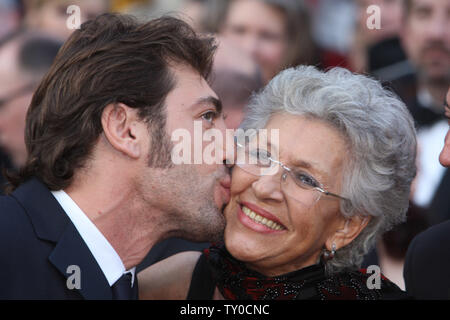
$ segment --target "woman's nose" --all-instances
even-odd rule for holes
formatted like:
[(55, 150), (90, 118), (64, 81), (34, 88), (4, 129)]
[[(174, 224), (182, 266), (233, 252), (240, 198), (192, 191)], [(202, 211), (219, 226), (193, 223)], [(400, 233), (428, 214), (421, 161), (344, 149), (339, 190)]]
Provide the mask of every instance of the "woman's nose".
[(269, 200), (282, 201), (284, 200), (284, 196), (281, 189), (280, 174), (270, 175), (261, 176), (252, 183), (252, 187), (256, 196), (262, 200)]

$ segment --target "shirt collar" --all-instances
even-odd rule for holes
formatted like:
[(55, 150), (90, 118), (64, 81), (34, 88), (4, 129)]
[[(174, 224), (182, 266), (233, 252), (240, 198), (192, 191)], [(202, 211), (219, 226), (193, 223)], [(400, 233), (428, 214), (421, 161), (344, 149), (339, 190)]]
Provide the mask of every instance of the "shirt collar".
[(51, 192), (72, 222), (94, 257), (111, 287), (124, 273), (132, 273), (132, 285), (133, 287), (135, 276), (135, 267), (127, 271), (120, 257), (109, 242), (91, 220), (86, 215), (72, 199), (69, 195), (62, 190)]

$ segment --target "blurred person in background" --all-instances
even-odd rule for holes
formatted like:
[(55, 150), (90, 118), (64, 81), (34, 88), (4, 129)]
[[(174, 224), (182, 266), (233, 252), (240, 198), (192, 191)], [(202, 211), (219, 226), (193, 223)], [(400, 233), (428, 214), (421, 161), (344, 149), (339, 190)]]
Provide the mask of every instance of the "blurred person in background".
[(251, 55), (260, 65), (264, 82), (266, 83), (282, 70), (287, 67), (303, 64), (318, 64), (317, 56), (314, 44), (310, 33), (309, 14), (303, 1), (279, 0), (231, 0), (225, 14), (223, 23), (219, 28), (220, 35), (234, 43)]
[[(402, 21), (404, 18), (404, 9), (403, 0), (357, 0), (356, 20), (357, 20), (355, 33), (352, 46), (350, 53), (350, 65), (351, 69), (357, 72), (368, 73), (375, 77), (381, 81), (389, 81), (412, 72), (412, 69), (408, 61), (400, 40), (400, 35), (402, 28)], [(370, 28), (375, 12), (368, 10), (371, 6), (378, 6), (380, 15), (380, 23), (379, 28)]]
[[(446, 221), (430, 228), (416, 237), (412, 242), (408, 250), (404, 271), (404, 277), (406, 284), (406, 289), (408, 294), (418, 299), (450, 299), (450, 278), (447, 271), (450, 270), (450, 221)], [(439, 158), (441, 165), (450, 168), (450, 130), (448, 130), (445, 140), (445, 143)], [(448, 126), (450, 126), (450, 86), (445, 101), (445, 114)]]
[(416, 179), (413, 200), (415, 204), (429, 211), (429, 223), (436, 224), (450, 218), (450, 199), (448, 195), (450, 191), (450, 172), (439, 164), (438, 159), (448, 127), (442, 104), (445, 98), (450, 82), (450, 0), (404, 0), (405, 12), (401, 34), (402, 43), (407, 54), (409, 60), (415, 70), (414, 74), (401, 77), (392, 81), (391, 85), (394, 90), (403, 100), (412, 114), (418, 129), (419, 154), (418, 159), (418, 174)]
[(219, 46), (214, 61), (213, 70), (210, 81), (211, 87), (218, 95), (222, 101), (225, 120), (228, 129), (238, 129), (243, 119), (246, 108), (252, 94), (263, 88), (263, 81), (260, 68), (252, 57), (229, 41), (225, 39), (219, 38)]
[(182, 3), (178, 9), (181, 14), (186, 20), (189, 23), (199, 32), (217, 34), (222, 25), (228, 10), (230, 0), (183, 0)]
[[(22, 1), (16, 0), (0, 0), (0, 19), (1, 23), (0, 32), (0, 44), (2, 41), (3, 37), (5, 37), (19, 28), (21, 24), (23, 17), (24, 12), (23, 11)], [(6, 181), (1, 173), (3, 169), (10, 169), (12, 166), (8, 155), (0, 144), (0, 195), (2, 192), (2, 188)], [(0, 60), (0, 69), (2, 66), (5, 62)], [(1, 111), (1, 104), (2, 98), (0, 95), (0, 113)]]
[[(118, 12), (130, 14), (136, 17), (140, 21), (145, 22), (163, 15), (168, 14), (172, 15), (180, 11), (182, 7), (187, 0), (112, 0), (111, 5), (113, 12)], [(177, 15), (177, 18), (184, 18), (182, 17)], [(190, 23), (191, 27), (195, 24)]]
[(155, 0), (110, 0), (111, 11), (114, 12), (127, 12), (134, 9), (135, 8), (144, 5), (152, 4)]
[[(450, 218), (450, 201), (448, 197), (450, 190), (450, 174), (448, 170), (441, 166), (437, 160), (448, 128), (444, 115), (442, 105), (450, 79), (450, 0), (405, 0), (402, 2), (404, 13), (399, 35), (403, 46), (409, 60), (408, 65), (413, 67), (409, 73), (405, 64), (399, 68), (391, 67), (388, 73), (390, 78), (383, 77), (386, 85), (390, 86), (402, 99), (408, 107), (414, 118), (418, 131), (418, 171), (411, 196), (411, 201), (407, 221), (384, 235), (377, 245), (377, 250), (370, 253), (365, 259), (364, 266), (376, 264), (380, 266), (384, 274), (402, 288), (405, 288), (403, 273), (406, 254), (408, 247), (415, 236), (429, 227)], [(391, 51), (386, 51), (381, 59), (390, 60)], [(382, 43), (378, 48), (384, 48)], [(373, 30), (374, 34), (379, 30)], [(383, 11), (381, 11), (383, 21)], [(377, 51), (382, 54), (382, 50)]]
[[(219, 3), (215, 0), (210, 1), (206, 0), (184, 0), (179, 9), (182, 14), (181, 18), (182, 18), (194, 28), (198, 32), (211, 32), (207, 26), (205, 25), (209, 10), (208, 9), (209, 3)], [(226, 3), (222, 0), (221, 3)], [(212, 32), (216, 33), (216, 30)], [(214, 22), (217, 24), (218, 22)]]
[(27, 154), (24, 140), (25, 118), (34, 90), (52, 63), (62, 43), (59, 41), (46, 35), (36, 33), (29, 31), (21, 30), (12, 33), (4, 37), (0, 44), (0, 146), (5, 150), (12, 162), (13, 167), (20, 168), (25, 162)]
[(369, 252), (364, 259), (363, 267), (367, 268), (372, 265), (378, 265), (384, 275), (397, 285), (403, 290), (405, 290), (405, 284), (403, 274), (405, 259), (408, 248), (413, 238), (426, 229), (429, 225), (425, 211), (410, 201), (409, 207), (406, 216), (406, 221), (396, 226), (382, 235), (378, 240), (374, 249)]
[(404, 0), (405, 12), (401, 34), (402, 42), (408, 57), (416, 72), (415, 76), (397, 79), (394, 83), (394, 88), (406, 102), (419, 128), (431, 124), (437, 120), (442, 120), (444, 112), (442, 106), (450, 80), (450, 0)]
[(101, 14), (109, 11), (109, 0), (24, 0), (26, 12), (25, 22), (28, 27), (34, 30), (38, 30), (58, 37), (63, 40), (67, 39), (74, 30), (67, 27), (67, 21), (71, 15), (67, 11), (68, 7), (72, 5), (79, 6), (81, 15), (80, 23), (90, 20)]
[(0, 0), (0, 19), (1, 23), (0, 32), (0, 40), (4, 36), (16, 29), (19, 28), (23, 18), (23, 10), (22, 1), (16, 0)]
[(349, 58), (349, 54), (354, 30), (356, 6), (354, 0), (311, 0), (307, 1), (311, 9), (312, 21), (311, 27), (314, 40), (320, 51), (320, 57), (321, 63), (324, 69), (336, 66), (342, 67), (350, 69)]

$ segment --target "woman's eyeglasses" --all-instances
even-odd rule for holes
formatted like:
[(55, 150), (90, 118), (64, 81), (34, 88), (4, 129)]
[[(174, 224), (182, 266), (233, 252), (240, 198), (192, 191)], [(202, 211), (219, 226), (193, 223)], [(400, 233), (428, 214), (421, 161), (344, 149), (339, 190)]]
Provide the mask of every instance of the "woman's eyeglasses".
[(272, 158), (271, 154), (266, 150), (248, 143), (243, 144), (236, 142), (237, 150), (237, 159), (236, 166), (253, 175), (258, 176), (277, 175), (280, 166), (283, 170), (280, 179), (281, 190), (287, 195), (293, 198), (308, 207), (312, 206), (323, 195), (335, 197), (346, 201), (350, 201), (349, 199), (328, 191), (314, 177), (302, 170), (290, 168), (279, 161)]

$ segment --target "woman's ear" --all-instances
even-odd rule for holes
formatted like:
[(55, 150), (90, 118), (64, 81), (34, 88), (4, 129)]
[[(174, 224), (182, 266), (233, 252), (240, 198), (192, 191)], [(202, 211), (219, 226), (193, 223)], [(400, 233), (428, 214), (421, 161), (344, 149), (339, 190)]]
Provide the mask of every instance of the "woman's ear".
[(336, 250), (346, 246), (356, 238), (367, 225), (372, 218), (369, 216), (355, 215), (350, 218), (343, 218), (340, 224), (340, 227), (335, 231), (334, 236), (329, 238), (326, 243), (327, 250), (331, 250), (333, 243), (336, 245)]
[(139, 119), (135, 110), (122, 103), (110, 104), (105, 107), (102, 114), (101, 121), (105, 137), (114, 149), (131, 158), (136, 159), (141, 156), (142, 141), (139, 138)]

